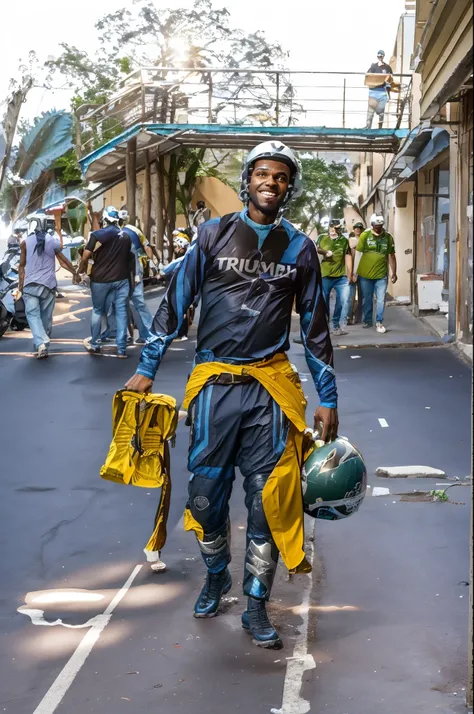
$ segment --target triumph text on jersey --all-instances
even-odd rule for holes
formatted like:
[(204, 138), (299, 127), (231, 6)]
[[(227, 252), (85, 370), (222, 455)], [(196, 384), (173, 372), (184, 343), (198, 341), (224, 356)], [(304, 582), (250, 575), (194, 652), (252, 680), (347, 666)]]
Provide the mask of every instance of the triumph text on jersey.
[(288, 349), (293, 304), (299, 314), (306, 359), (320, 397), (321, 405), (334, 408), (338, 405), (332, 350), (327, 323), (326, 308), (322, 293), (320, 268), (314, 243), (285, 219), (271, 229), (259, 249), (259, 236), (238, 212), (206, 223), (200, 227), (197, 240), (190, 248), (173, 278), (154, 319), (151, 338), (143, 350), (137, 372), (153, 379), (167, 348), (176, 336), (189, 306), (200, 296), (201, 309), (197, 340), (196, 363), (216, 360), (233, 364), (243, 364), (269, 358)]

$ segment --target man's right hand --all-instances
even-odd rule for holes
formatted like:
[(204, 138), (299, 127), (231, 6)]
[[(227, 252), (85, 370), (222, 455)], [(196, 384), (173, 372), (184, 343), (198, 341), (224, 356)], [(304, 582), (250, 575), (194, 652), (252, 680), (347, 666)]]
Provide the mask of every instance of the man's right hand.
[(146, 393), (150, 392), (153, 385), (153, 380), (145, 376), (138, 374), (134, 374), (127, 382), (125, 386), (126, 389), (140, 393)]

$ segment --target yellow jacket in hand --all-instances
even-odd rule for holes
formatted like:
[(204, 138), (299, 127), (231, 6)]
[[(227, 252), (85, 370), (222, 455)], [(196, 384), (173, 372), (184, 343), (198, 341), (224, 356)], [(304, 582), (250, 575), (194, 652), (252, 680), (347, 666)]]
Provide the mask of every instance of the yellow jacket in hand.
[(112, 410), (112, 429), (113, 435), (107, 458), (100, 472), (102, 478), (119, 483), (147, 488), (162, 488), (161, 497), (155, 519), (155, 529), (145, 549), (148, 559), (153, 560), (166, 541), (166, 525), (169, 509), (171, 489), (168, 440), (174, 438), (178, 416), (175, 399), (167, 395), (157, 394), (140, 394), (132, 391), (120, 390), (114, 395)]

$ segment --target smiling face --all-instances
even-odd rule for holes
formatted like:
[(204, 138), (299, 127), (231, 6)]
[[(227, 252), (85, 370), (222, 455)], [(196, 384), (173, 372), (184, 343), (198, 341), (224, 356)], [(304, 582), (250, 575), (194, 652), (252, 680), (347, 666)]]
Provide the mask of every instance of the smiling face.
[(285, 164), (281, 162), (269, 159), (261, 159), (255, 162), (251, 175), (249, 187), (249, 196), (250, 200), (249, 209), (249, 214), (251, 219), (259, 223), (266, 223), (268, 219), (272, 219), (276, 218), (279, 209), (284, 200), (288, 190), (291, 176), (289, 167)]

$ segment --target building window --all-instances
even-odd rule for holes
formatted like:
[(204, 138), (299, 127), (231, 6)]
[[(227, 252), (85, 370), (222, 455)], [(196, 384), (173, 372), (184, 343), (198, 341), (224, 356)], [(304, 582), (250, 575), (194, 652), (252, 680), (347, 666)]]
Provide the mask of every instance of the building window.
[(405, 208), (407, 207), (408, 199), (408, 192), (406, 191), (397, 191), (396, 194), (396, 207), (399, 208)]

